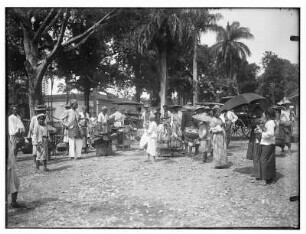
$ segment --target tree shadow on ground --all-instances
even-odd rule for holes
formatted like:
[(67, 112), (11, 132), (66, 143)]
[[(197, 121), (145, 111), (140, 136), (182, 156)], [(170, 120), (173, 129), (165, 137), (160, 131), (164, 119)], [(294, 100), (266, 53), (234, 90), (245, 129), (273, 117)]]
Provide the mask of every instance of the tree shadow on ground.
[(17, 162), (21, 161), (19, 162), (24, 161), (33, 160), (33, 156), (29, 154), (30, 155), (21, 155), (23, 156), (17, 155)]
[(217, 169), (228, 169), (234, 164), (232, 162), (228, 162), (228, 164), (224, 166), (219, 166), (213, 168)]
[(11, 218), (15, 216), (16, 215), (25, 214), (32, 211), (37, 208), (46, 204), (49, 202), (57, 201), (58, 200), (57, 198), (49, 197), (47, 198), (42, 198), (42, 199), (29, 202), (24, 202), (20, 201), (20, 204), (24, 205), (24, 207), (19, 209), (20, 208), (12, 209), (8, 209), (7, 212), (8, 218)]
[(238, 168), (234, 169), (234, 171), (242, 174), (250, 174), (250, 176), (253, 172), (253, 167), (241, 167), (243, 168)]
[(230, 145), (226, 148), (229, 150), (238, 149), (242, 147), (240, 146), (234, 145)]
[(49, 168), (49, 172), (54, 172), (63, 170), (73, 167), (70, 165), (66, 165), (68, 166), (64, 166), (52, 169)]

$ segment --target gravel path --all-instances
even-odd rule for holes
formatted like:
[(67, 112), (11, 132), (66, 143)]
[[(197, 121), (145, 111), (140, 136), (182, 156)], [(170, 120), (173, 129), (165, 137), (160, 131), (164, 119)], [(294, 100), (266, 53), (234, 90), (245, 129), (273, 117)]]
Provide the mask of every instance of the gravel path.
[(7, 209), (7, 228), (24, 227), (43, 227), (47, 228), (56, 227), (62, 228), (77, 227), (91, 228), (95, 227), (138, 228), (174, 228), (178, 227), (207, 228), (257, 227), (282, 228), (299, 228), (299, 202), (290, 202), (289, 197), (298, 194), (299, 184), (299, 154), (297, 144), (293, 144), (293, 155), (281, 157), (278, 147), (276, 161), (278, 181), (266, 187), (262, 181), (258, 182), (252, 176), (252, 161), (245, 159), (247, 141), (233, 141), (228, 151), (230, 165), (229, 169), (214, 169), (211, 161), (203, 164), (200, 157), (191, 157), (183, 156), (158, 158), (156, 162), (147, 162), (143, 152), (132, 147), (132, 151), (118, 151), (115, 156), (101, 157), (96, 157), (94, 153), (89, 153), (79, 160), (73, 162), (63, 155), (55, 156), (50, 162), (48, 173), (34, 173), (33, 163), (30, 155), (18, 155), (19, 159), (17, 171), (21, 181), (21, 189), (19, 195), (19, 201), (24, 202), (27, 208), (19, 210), (15, 209)]

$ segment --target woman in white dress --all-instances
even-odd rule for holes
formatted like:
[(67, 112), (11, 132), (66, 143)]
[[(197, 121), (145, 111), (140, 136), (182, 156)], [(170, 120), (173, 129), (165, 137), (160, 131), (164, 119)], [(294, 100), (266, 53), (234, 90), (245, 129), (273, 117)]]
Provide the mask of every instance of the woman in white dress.
[(150, 158), (150, 156), (153, 156), (154, 161), (157, 154), (157, 125), (155, 121), (155, 116), (153, 115), (152, 114), (149, 118), (149, 126), (147, 131), (148, 139), (148, 144), (146, 152), (148, 153), (148, 161)]

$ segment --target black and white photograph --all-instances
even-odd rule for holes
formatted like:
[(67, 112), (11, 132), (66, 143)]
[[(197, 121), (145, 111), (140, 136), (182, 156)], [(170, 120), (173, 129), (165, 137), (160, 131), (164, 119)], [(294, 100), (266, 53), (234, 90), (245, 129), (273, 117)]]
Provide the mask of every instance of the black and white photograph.
[(303, 211), (300, 202), (304, 178), (300, 144), (300, 121), (302, 114), (301, 56), (302, 6), (295, 1), (271, 5), (253, 6), (205, 3), (190, 5), (136, 4), (88, 3), (37, 5), (31, 2), (20, 4), (6, 4), (1, 8), (3, 20), (2, 37), (4, 48), (2, 67), (3, 80), (2, 93), (3, 162), (3, 226), (4, 230), (53, 229), (105, 229), (126, 230), (133, 229), (232, 230), (300, 230)]

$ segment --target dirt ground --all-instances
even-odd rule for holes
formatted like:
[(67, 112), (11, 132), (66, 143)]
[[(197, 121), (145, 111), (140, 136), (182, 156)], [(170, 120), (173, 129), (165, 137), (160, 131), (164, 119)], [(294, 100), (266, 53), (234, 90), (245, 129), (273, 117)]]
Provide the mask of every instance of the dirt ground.
[(18, 163), (17, 172), (20, 177), (21, 185), (18, 200), (27, 206), (23, 209), (7, 209), (6, 217), (7, 221), (7, 228), (55, 228), (96, 228), (221, 228), (236, 228), (240, 227), (251, 228), (299, 228), (299, 202), (290, 202), (288, 197), (299, 194), (299, 156), (298, 145), (294, 142), (292, 155), (281, 156), (279, 147), (276, 152), (277, 183), (266, 186), (263, 181), (256, 181), (252, 175), (252, 161), (246, 159), (247, 141), (232, 141), (228, 151), (230, 167), (226, 169), (214, 169), (211, 159), (206, 163), (201, 163), (201, 157), (178, 155), (171, 157), (158, 158), (156, 162), (146, 161), (146, 157), (143, 151), (138, 150), (137, 145), (133, 144), (131, 150), (119, 151), (113, 156), (97, 157), (94, 152), (83, 155), (81, 160), (70, 160), (67, 156), (59, 155), (53, 157), (49, 164), (50, 171), (46, 173), (35, 173), (31, 155), (18, 154)]

